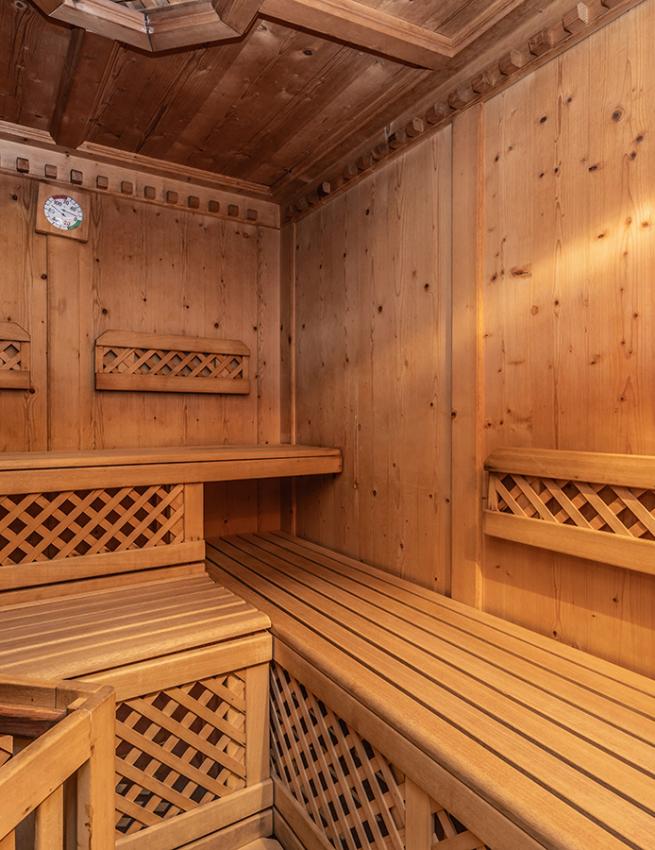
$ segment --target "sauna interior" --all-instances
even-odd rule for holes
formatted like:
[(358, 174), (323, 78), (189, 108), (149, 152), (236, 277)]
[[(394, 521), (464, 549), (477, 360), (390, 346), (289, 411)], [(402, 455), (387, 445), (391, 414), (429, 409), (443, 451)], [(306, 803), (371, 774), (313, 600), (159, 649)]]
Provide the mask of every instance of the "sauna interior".
[(655, 850), (655, 0), (94, 0), (0, 0), (0, 850)]

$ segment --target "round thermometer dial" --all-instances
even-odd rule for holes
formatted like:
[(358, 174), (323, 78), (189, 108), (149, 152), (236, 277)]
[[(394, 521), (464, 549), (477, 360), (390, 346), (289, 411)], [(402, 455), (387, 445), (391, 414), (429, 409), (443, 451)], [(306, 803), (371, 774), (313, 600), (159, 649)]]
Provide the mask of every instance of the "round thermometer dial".
[(84, 218), (84, 214), (82, 209), (78, 202), (73, 198), (67, 195), (52, 195), (46, 199), (43, 207), (45, 216), (49, 223), (56, 228), (65, 231), (70, 231), (79, 227), (82, 223)]

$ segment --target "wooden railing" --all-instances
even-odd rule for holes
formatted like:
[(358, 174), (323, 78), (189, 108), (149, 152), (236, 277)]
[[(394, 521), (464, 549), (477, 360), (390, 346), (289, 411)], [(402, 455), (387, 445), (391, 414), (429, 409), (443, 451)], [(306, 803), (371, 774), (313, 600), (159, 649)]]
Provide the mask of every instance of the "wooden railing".
[(63, 850), (71, 846), (79, 850), (107, 850), (114, 847), (114, 696), (111, 688), (72, 682), (41, 683), (2, 679), (0, 685), (0, 850)]
[(504, 448), (491, 454), (484, 465), (489, 475), (487, 502), (484, 519), (484, 532), (491, 536), (655, 575), (655, 456), (645, 456), (536, 449)]

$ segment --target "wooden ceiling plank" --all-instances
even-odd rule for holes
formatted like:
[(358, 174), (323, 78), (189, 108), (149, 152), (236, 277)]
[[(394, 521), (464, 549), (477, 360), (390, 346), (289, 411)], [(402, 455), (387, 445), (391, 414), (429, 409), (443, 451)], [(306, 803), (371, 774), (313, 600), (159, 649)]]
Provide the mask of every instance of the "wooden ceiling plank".
[(193, 54), (188, 52), (178, 52), (148, 56), (121, 47), (121, 57), (114, 70), (112, 86), (108, 88), (96, 118), (90, 140), (100, 144), (117, 147), (136, 153), (140, 151), (149, 128), (156, 119), (164, 101), (179, 75), (192, 58)]
[(293, 127), (295, 137), (305, 134), (308, 127), (325, 106), (328, 101), (349, 84), (360, 71), (360, 67), (353, 68), (348, 60), (351, 53), (350, 49), (338, 44), (320, 40), (317, 52), (310, 58), (313, 74), (303, 80), (303, 84), (294, 97), (269, 121), (262, 122), (241, 146), (238, 152), (238, 170), (240, 174), (252, 174), (262, 169), (267, 176), (266, 180), (271, 182), (285, 170), (273, 161), (273, 155), (284, 146), (289, 137), (289, 127)]
[(104, 38), (80, 29), (75, 29), (71, 34), (68, 53), (61, 79), (50, 130), (51, 136), (58, 145), (76, 148), (88, 138), (95, 115), (102, 98), (120, 49), (116, 43)]
[[(240, 103), (255, 80), (264, 78), (267, 71), (275, 62), (289, 40), (294, 38), (295, 34), (286, 28), (262, 22), (247, 35), (245, 47), (239, 51), (220, 77), (216, 77), (205, 101), (197, 112), (189, 117), (189, 122), (172, 145), (169, 155), (177, 161), (182, 151), (188, 157), (187, 161), (196, 167), (212, 170), (214, 151), (211, 146), (222, 146), (221, 134), (215, 135), (216, 128), (220, 126), (236, 104)], [(250, 115), (245, 120), (242, 114), (242, 121), (250, 120)]]
[[(337, 115), (343, 114), (358, 102), (362, 91), (373, 85), (373, 79), (381, 90), (389, 80), (387, 74), (395, 74), (397, 67), (372, 61), (369, 55), (353, 52), (350, 48), (340, 47), (323, 74), (319, 74), (297, 100), (274, 121), (269, 123), (247, 146), (247, 170), (239, 173), (264, 175), (264, 182), (274, 182), (286, 173), (285, 164), (300, 156), (317, 145), (317, 140), (324, 138), (330, 123), (334, 124)], [(289, 133), (289, 126), (294, 127), (294, 133)]]
[(446, 58), (452, 56), (454, 52), (451, 40), (437, 33), (353, 0), (264, 0), (260, 9), (260, 14), (289, 25), (315, 32), (323, 36), (406, 63), (422, 68), (437, 69), (444, 66)]
[[(236, 173), (245, 173), (248, 169), (251, 157), (259, 152), (262, 134), (285, 123), (287, 135), (289, 126), (294, 127), (294, 132), (298, 133), (298, 127), (293, 118), (293, 106), (311, 86), (311, 82), (327, 68), (333, 73), (337, 71), (332, 60), (344, 47), (310, 35), (289, 30), (289, 36), (281, 45), (280, 51), (267, 69), (263, 69), (262, 79), (255, 78), (239, 99), (227, 113), (223, 121), (217, 124), (206, 141), (206, 147), (217, 152), (213, 160), (212, 169), (220, 169), (222, 162)], [(251, 121), (245, 122), (241, 119), (244, 114), (251, 116)], [(314, 101), (314, 108), (320, 108), (320, 104)], [(312, 74), (307, 73), (309, 68), (315, 69)]]
[(241, 41), (219, 47), (210, 47), (196, 52), (196, 62), (187, 78), (179, 77), (177, 86), (166, 104), (162, 103), (157, 115), (157, 120), (152, 122), (149, 133), (145, 136), (140, 147), (140, 152), (145, 155), (180, 163), (190, 163), (194, 161), (187, 137), (191, 131), (192, 121), (210, 108), (212, 94), (221, 83), (225, 74), (243, 50), (245, 42)]
[(65, 58), (69, 35), (64, 28), (52, 24), (30, 6), (20, 3), (0, 3), (0, 107), (9, 120), (22, 123), (40, 129), (48, 129), (52, 112), (59, 73)]

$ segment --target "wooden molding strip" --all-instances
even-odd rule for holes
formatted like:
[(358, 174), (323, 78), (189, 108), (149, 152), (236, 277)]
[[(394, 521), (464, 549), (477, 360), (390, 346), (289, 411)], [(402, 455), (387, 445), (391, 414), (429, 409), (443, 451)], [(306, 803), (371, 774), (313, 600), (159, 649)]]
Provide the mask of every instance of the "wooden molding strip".
[(97, 338), (96, 344), (104, 346), (138, 347), (178, 349), (190, 352), (208, 352), (220, 354), (236, 354), (250, 356), (250, 350), (243, 342), (235, 340), (227, 340), (176, 335), (168, 335), (152, 334), (129, 331), (107, 330)]
[(409, 147), (454, 120), (456, 116), (473, 105), (491, 98), (518, 79), (563, 52), (644, 1), (640, 0), (600, 0), (600, 3), (578, 2), (556, 22), (498, 55), (493, 62), (483, 69), (464, 77), (456, 86), (451, 80), (435, 90), (432, 104), (420, 114), (402, 123), (399, 129), (391, 133), (386, 130), (369, 140), (368, 150), (360, 151), (354, 160), (336, 172), (330, 171), (312, 188), (299, 194), (287, 188), (301, 178), (302, 172), (292, 171), (273, 187), (273, 194), (284, 208), (284, 218), (286, 222), (299, 220), (328, 199), (335, 196), (405, 151)]
[(655, 542), (620, 536), (573, 526), (559, 525), (535, 519), (515, 516), (488, 510), (484, 512), (484, 533), (490, 536), (557, 552), (567, 555), (594, 561), (648, 574), (655, 575)]
[(7, 565), (0, 566), (0, 591), (15, 589), (75, 580), (82, 578), (151, 569), (170, 565), (185, 564), (203, 560), (205, 555), (205, 540), (200, 540), (138, 549), (132, 549), (113, 552), (18, 564), (13, 566)]
[(444, 66), (444, 57), (451, 57), (457, 52), (451, 39), (440, 34), (354, 0), (264, 0), (260, 9), (261, 16), (315, 32), (319, 34), (420, 67), (431, 69), (438, 69)]
[[(264, 199), (270, 194), (266, 187), (245, 183), (209, 173), (181, 167), (95, 145), (84, 145), (82, 149), (73, 151), (56, 146), (48, 134), (0, 121), (0, 170), (35, 179), (86, 190), (199, 213), (246, 224), (279, 228), (279, 207), (274, 201)], [(257, 187), (256, 195), (248, 194), (251, 186)]]
[(609, 453), (568, 451), (553, 449), (509, 448), (500, 448), (491, 453), (485, 461), (485, 469), (489, 472), (518, 474), (553, 479), (569, 480), (647, 489), (655, 489), (655, 456)]

